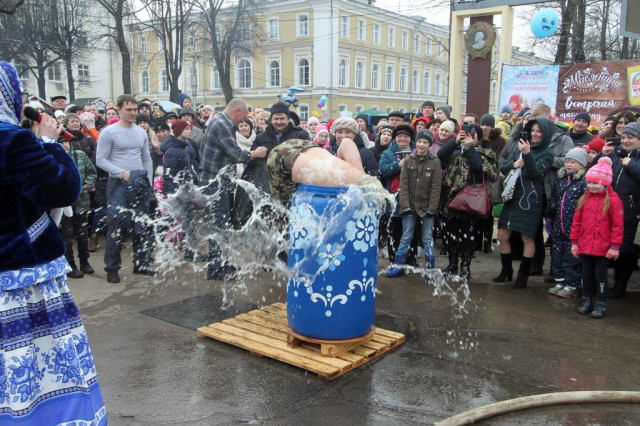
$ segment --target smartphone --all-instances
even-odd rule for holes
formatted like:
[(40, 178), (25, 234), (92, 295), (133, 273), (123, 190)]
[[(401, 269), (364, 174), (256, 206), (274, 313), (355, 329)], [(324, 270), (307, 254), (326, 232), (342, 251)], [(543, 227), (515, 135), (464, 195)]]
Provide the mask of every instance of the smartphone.
[(618, 146), (621, 144), (621, 138), (619, 137), (607, 137), (605, 141), (607, 145)]
[(461, 127), (461, 131), (463, 131), (469, 134), (471, 134), (472, 130), (472, 128), (469, 122), (468, 121), (464, 121)]
[(396, 156), (399, 161), (402, 160), (412, 152), (410, 151), (396, 151)]
[(528, 132), (523, 131), (521, 132), (520, 133), (520, 138), (525, 141), (527, 141), (529, 140), (529, 136)]

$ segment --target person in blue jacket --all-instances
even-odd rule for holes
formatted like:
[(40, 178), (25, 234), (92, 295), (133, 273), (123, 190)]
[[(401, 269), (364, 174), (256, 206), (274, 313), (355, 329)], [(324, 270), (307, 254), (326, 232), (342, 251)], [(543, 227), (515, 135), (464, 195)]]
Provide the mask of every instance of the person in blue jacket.
[(197, 153), (190, 141), (191, 130), (188, 121), (177, 119), (172, 124), (172, 134), (168, 135), (163, 141), (160, 148), (164, 155), (163, 160), (163, 194), (173, 194), (179, 188), (180, 184), (187, 181), (196, 183), (198, 166), (198, 158)]
[(56, 224), (50, 214), (51, 210), (71, 206), (81, 193), (82, 180), (74, 161), (55, 140), (60, 132), (55, 119), (45, 114), (35, 134), (20, 126), (22, 111), (22, 89), (17, 70), (8, 62), (0, 62), (0, 191), (2, 202), (0, 213), (0, 315), (3, 319), (0, 331), (0, 424), (24, 424), (37, 425), (78, 424), (107, 425), (107, 418), (94, 362), (83, 323), (68, 286), (66, 276), (71, 269), (64, 256), (65, 246)]

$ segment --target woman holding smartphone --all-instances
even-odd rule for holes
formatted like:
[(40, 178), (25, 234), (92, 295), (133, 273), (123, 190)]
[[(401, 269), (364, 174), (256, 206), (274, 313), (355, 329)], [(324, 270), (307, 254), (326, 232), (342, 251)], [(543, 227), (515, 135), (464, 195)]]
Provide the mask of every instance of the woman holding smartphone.
[(535, 237), (541, 222), (544, 198), (544, 180), (546, 172), (552, 164), (554, 155), (549, 146), (554, 130), (554, 123), (544, 118), (538, 118), (529, 121), (525, 127), (523, 135), (527, 135), (528, 139), (520, 139), (517, 146), (509, 157), (503, 164), (500, 170), (503, 175), (507, 176), (512, 170), (521, 169), (520, 175), (517, 179), (512, 198), (505, 202), (498, 224), (498, 238), (500, 242), (500, 249), (502, 266), (501, 273), (492, 281), (497, 282), (511, 281), (513, 274), (511, 248), (509, 241), (512, 231), (520, 232), (524, 246), (522, 261), (513, 288), (522, 288), (526, 287), (535, 250)]

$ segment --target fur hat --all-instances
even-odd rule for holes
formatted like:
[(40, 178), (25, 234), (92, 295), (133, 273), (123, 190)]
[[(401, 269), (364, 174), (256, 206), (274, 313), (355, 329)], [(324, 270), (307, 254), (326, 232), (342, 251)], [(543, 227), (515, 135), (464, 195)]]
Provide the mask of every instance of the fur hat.
[(485, 125), (490, 127), (493, 128), (495, 127), (495, 118), (490, 114), (485, 114), (481, 117), (480, 121), (480, 125)]
[(360, 132), (359, 127), (355, 119), (348, 117), (342, 116), (334, 121), (331, 127), (331, 134), (335, 135), (336, 132), (341, 129), (346, 129), (354, 133), (354, 136)]
[(185, 129), (189, 124), (186, 120), (179, 119), (172, 121), (172, 132), (175, 137), (179, 137)]
[(144, 121), (150, 124), (151, 122), (150, 118), (148, 115), (142, 114), (138, 114), (136, 117), (136, 124), (138, 124), (143, 121)]
[(591, 118), (590, 115), (586, 112), (581, 112), (577, 114), (574, 119), (574, 122), (579, 119), (581, 119), (587, 122), (587, 123), (589, 126), (591, 122)]
[(409, 136), (413, 142), (415, 134), (413, 127), (411, 125), (405, 124), (398, 124), (393, 130), (393, 139), (395, 140), (398, 134), (402, 134), (401, 133), (409, 135)]
[(445, 121), (441, 124), (440, 125), (439, 129), (442, 129), (447, 130), (452, 134), (454, 133), (454, 129), (455, 127), (454, 123), (452, 121), (446, 120), (448, 121)]
[(417, 133), (416, 137), (416, 141), (421, 140), (419, 139), (424, 139), (428, 140), (430, 145), (433, 143), (433, 135), (431, 131), (427, 129), (422, 129)]
[(399, 117), (403, 119), (404, 121), (404, 113), (403, 113), (399, 111), (392, 111), (388, 113), (388, 117)]
[(282, 102), (278, 102), (273, 105), (270, 110), (272, 116), (279, 113), (289, 115), (289, 107), (283, 103)]
[(590, 168), (586, 175), (586, 183), (592, 183), (601, 184), (605, 186), (609, 186), (611, 184), (613, 176), (611, 159), (607, 157), (603, 157), (599, 159), (598, 163)]
[(588, 156), (588, 151), (581, 147), (576, 147), (569, 150), (565, 156), (565, 160), (568, 159), (572, 159), (576, 161), (584, 167), (586, 167), (589, 159)]

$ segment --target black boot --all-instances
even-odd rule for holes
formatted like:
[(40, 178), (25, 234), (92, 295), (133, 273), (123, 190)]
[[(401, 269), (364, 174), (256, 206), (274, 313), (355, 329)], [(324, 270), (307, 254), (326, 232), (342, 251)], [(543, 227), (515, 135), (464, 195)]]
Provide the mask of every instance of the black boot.
[(80, 262), (80, 271), (86, 274), (92, 274), (95, 272), (94, 270), (88, 262), (88, 260), (86, 259), (81, 259)]
[(512, 286), (512, 288), (517, 289), (521, 289), (526, 287), (528, 278), (530, 274), (531, 265), (533, 260), (533, 258), (523, 256), (521, 262), (519, 270), (517, 274), (516, 280)]
[(442, 273), (445, 274), (457, 275), (458, 273), (458, 253), (452, 249), (451, 248), (448, 252), (449, 265), (446, 268), (442, 269)]
[(470, 266), (472, 259), (472, 252), (467, 251), (463, 251), (461, 254), (461, 260), (460, 271), (459, 276), (467, 281), (470, 280)]
[(500, 274), (494, 278), (493, 278), (492, 282), (499, 282), (512, 281), (513, 277), (512, 256), (511, 252), (506, 254), (501, 254), (501, 262), (502, 266)]
[(72, 270), (67, 274), (67, 278), (79, 279), (84, 277), (84, 274), (80, 271), (78, 269), (74, 260), (68, 263)]
[(584, 296), (583, 295), (581, 304), (579, 308), (578, 309), (578, 313), (581, 314), (586, 314), (590, 312), (591, 310), (591, 297)]
[(591, 314), (591, 318), (598, 319), (600, 319), (604, 317), (606, 313), (606, 301), (598, 300), (596, 302), (596, 306), (592, 313)]

